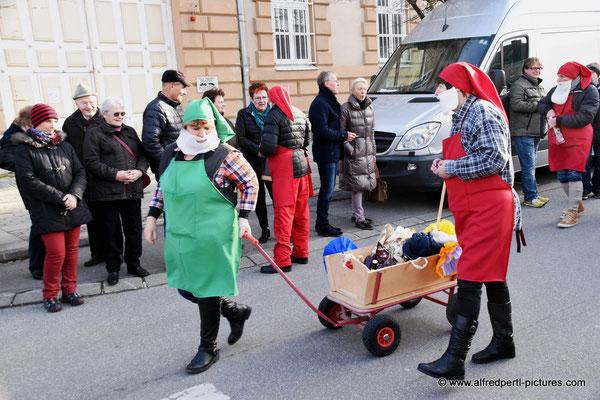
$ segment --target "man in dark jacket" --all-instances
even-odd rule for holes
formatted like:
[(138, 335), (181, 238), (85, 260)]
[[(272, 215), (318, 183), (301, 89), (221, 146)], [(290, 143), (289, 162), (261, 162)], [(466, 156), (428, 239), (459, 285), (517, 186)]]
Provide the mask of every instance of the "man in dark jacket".
[[(595, 198), (600, 198), (600, 107), (593, 121), (592, 120), (593, 133), (592, 146), (586, 165), (586, 171), (583, 177), (583, 183), (584, 187), (583, 200), (587, 200), (588, 196), (593, 193)], [(592, 84), (600, 91), (600, 63), (592, 63), (586, 66), (592, 73)], [(593, 176), (592, 173), (592, 169), (594, 169)]]
[(183, 126), (183, 119), (184, 113), (181, 104), (184, 95), (186, 95), (186, 88), (190, 86), (181, 72), (173, 70), (166, 70), (163, 74), (161, 79), (162, 83), (162, 90), (158, 93), (157, 97), (148, 104), (143, 114), (143, 119), (142, 142), (148, 158), (152, 172), (157, 175), (162, 154), (166, 146), (176, 141)]
[[(83, 163), (83, 143), (87, 130), (97, 126), (100, 122), (102, 118), (101, 114), (97, 106), (97, 100), (96, 93), (84, 84), (79, 84), (74, 92), (73, 99), (77, 107), (76, 111), (66, 119), (63, 125), (63, 130), (67, 135), (66, 139), (73, 147), (79, 160)], [(89, 199), (86, 192), (84, 197), (88, 203), (88, 207), (92, 213), (94, 220), (88, 223), (87, 226), (91, 256), (90, 260), (84, 263), (84, 267), (90, 267), (98, 264), (102, 262), (104, 236), (98, 212), (93, 205), (95, 203), (89, 203)]]
[(335, 74), (330, 71), (323, 71), (318, 76), (317, 81), (320, 91), (311, 104), (309, 111), (309, 118), (313, 134), (313, 154), (314, 160), (318, 165), (321, 186), (319, 192), (317, 204), (317, 217), (315, 228), (319, 236), (340, 236), (343, 232), (338, 228), (329, 225), (328, 214), (329, 204), (331, 200), (336, 181), (338, 170), (338, 162), (342, 158), (344, 141), (353, 141), (355, 133), (344, 131), (341, 126), (341, 106), (335, 96), (338, 92), (339, 83)]
[(537, 111), (537, 105), (540, 99), (545, 96), (545, 89), (541, 84), (542, 80), (540, 76), (542, 68), (541, 60), (536, 57), (530, 57), (525, 60), (522, 70), (522, 74), (511, 87), (510, 96), (510, 108), (506, 111), (510, 116), (510, 133), (521, 165), (522, 187), (524, 195), (524, 205), (536, 208), (543, 207), (550, 199), (538, 195), (537, 183), (535, 176), (536, 159), (540, 141), (546, 134), (547, 130), (545, 120)]

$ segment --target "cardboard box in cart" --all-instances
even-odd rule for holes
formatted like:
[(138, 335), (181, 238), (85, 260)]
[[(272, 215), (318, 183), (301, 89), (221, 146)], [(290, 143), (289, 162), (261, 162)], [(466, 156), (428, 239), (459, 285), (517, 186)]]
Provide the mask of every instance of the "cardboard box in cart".
[[(370, 270), (361, 262), (346, 257), (347, 253), (353, 255), (356, 259), (365, 258), (371, 254), (373, 246), (370, 246), (331, 255), (325, 257), (331, 291), (329, 295), (358, 308), (370, 308), (391, 303), (406, 298), (417, 296), (449, 285), (456, 278), (452, 275), (441, 279), (435, 269), (440, 255), (436, 255), (417, 259), (412, 262), (406, 262), (376, 270)], [(377, 299), (373, 304), (373, 298), (378, 273), (382, 273)], [(351, 260), (352, 269), (346, 265), (347, 259)], [(422, 267), (427, 261), (427, 265), (422, 269), (418, 269), (413, 263)]]

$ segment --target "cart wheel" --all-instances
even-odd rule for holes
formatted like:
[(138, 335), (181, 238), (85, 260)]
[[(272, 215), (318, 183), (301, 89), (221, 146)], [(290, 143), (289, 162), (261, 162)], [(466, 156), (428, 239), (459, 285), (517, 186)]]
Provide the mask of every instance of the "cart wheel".
[[(319, 304), (318, 310), (327, 316), (331, 319), (336, 322), (342, 319), (341, 315), (342, 311), (342, 306), (339, 304), (332, 301), (325, 296)], [(342, 326), (334, 326), (329, 322), (319, 316), (319, 321), (326, 327), (330, 329), (338, 329)], [(351, 313), (347, 310), (348, 315)]]
[(422, 299), (423, 298), (415, 298), (417, 299), (413, 299), (400, 304), (403, 308), (408, 309), (410, 309), (414, 307), (420, 303)]
[(380, 357), (387, 356), (393, 353), (399, 345), (401, 337), (401, 329), (395, 319), (385, 314), (377, 314), (366, 323), (363, 332), (363, 342), (367, 350), (371, 352), (374, 355)]
[(456, 293), (451, 297), (449, 298), (448, 303), (446, 309), (446, 317), (451, 326), (454, 326), (455, 323), (457, 318), (457, 301), (458, 301)]

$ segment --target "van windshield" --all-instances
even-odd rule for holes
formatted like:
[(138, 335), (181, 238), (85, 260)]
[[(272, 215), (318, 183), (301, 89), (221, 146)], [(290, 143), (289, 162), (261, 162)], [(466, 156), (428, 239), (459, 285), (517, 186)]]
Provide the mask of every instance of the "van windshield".
[(412, 43), (399, 46), (383, 68), (369, 89), (368, 94), (404, 93), (409, 94), (433, 94), (437, 88), (436, 79), (443, 68), (452, 63), (462, 61), (478, 66), (492, 41), (493, 36), (476, 38), (467, 38), (428, 42)]

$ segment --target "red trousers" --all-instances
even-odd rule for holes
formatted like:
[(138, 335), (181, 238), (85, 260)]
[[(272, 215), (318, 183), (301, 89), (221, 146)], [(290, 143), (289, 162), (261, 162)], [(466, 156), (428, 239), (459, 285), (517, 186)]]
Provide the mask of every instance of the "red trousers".
[[(274, 261), (281, 267), (291, 266), (291, 254), (295, 257), (308, 257), (309, 253), (308, 241), (309, 243), (310, 218), (308, 205), (309, 189), (308, 175), (293, 180), (293, 186), (295, 203), (287, 206), (279, 206), (277, 203), (277, 196), (274, 197), (274, 232), (277, 242), (274, 247)], [(293, 243), (293, 251), (290, 245), (290, 235)]]
[(76, 292), (77, 270), (80, 229), (80, 225), (67, 231), (52, 232), (41, 235), (46, 248), (46, 254), (43, 267), (43, 285), (44, 283), (43, 296), (44, 299), (57, 298), (59, 290), (59, 282), (62, 274), (62, 279), (60, 286), (64, 295)]

